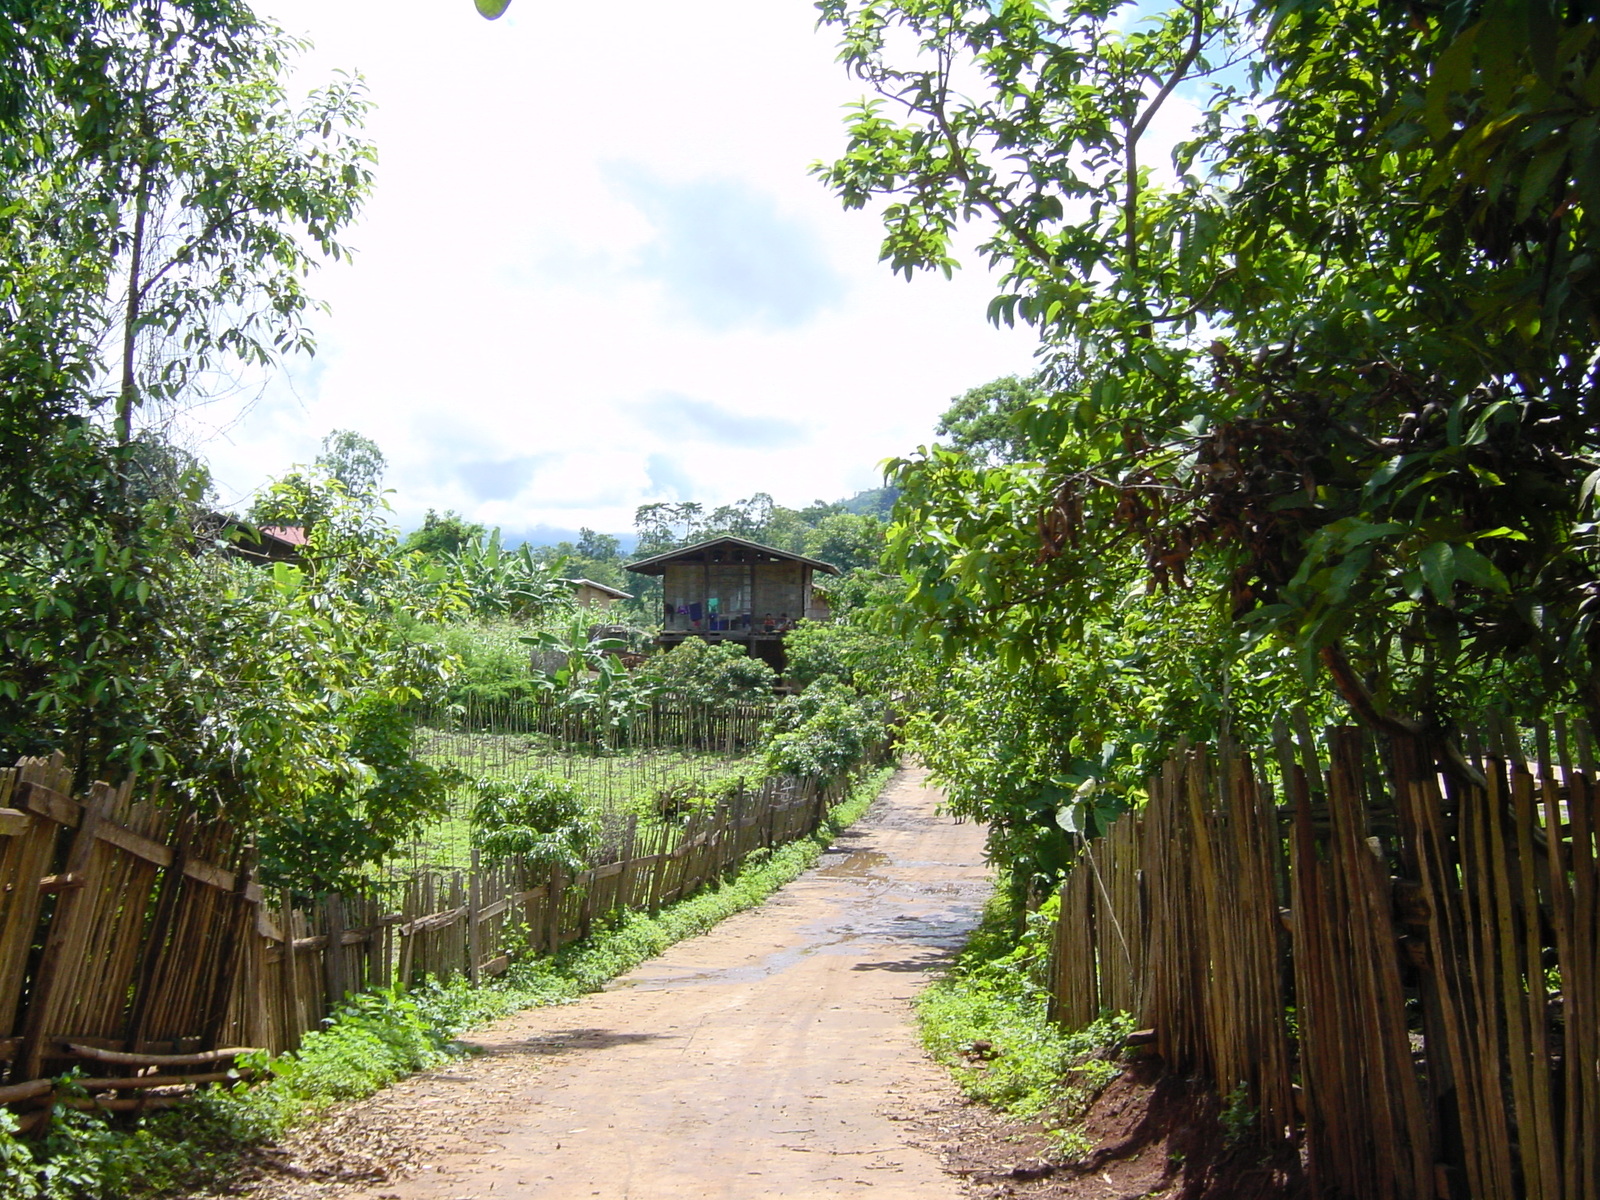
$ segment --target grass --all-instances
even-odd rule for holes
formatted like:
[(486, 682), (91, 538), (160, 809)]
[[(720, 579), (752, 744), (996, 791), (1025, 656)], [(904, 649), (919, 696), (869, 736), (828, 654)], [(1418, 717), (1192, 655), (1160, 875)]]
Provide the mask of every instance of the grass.
[(500, 980), (475, 988), (459, 977), (405, 992), (397, 989), (351, 997), (322, 1030), (307, 1035), (298, 1052), (240, 1064), (269, 1074), (263, 1085), (213, 1089), (172, 1110), (142, 1118), (131, 1126), (60, 1108), (43, 1146), (14, 1137), (15, 1118), (0, 1108), (0, 1200), (136, 1200), (223, 1183), (241, 1151), (270, 1142), (331, 1104), (367, 1096), (406, 1074), (435, 1065), (465, 1051), (455, 1039), (466, 1030), (524, 1008), (571, 1001), (686, 938), (708, 931), (724, 918), (757, 905), (809, 868), (839, 833), (862, 817), (893, 772), (887, 766), (863, 777), (813, 834), (775, 849), (753, 852), (733, 876), (657, 912), (616, 914), (585, 941), (568, 946), (555, 956), (519, 962)]
[(1134, 1025), (1126, 1014), (1108, 1015), (1083, 1030), (1066, 1031), (1048, 1017), (1048, 996), (1042, 976), (1048, 961), (1055, 902), (1028, 916), (1021, 937), (1010, 899), (998, 891), (986, 908), (982, 922), (948, 974), (925, 991), (916, 1002), (923, 1043), (934, 1057), (949, 1067), (965, 1093), (1012, 1116), (1039, 1122), (1051, 1135), (1056, 1151), (1066, 1157), (1080, 1157), (1089, 1147), (1073, 1123), (1096, 1093), (1120, 1073), (1114, 1054)]

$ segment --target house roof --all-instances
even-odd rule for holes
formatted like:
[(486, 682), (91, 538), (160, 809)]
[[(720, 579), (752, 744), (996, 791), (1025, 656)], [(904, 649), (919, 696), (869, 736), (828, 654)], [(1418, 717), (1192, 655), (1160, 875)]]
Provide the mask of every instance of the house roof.
[(569, 581), (576, 587), (586, 586), (613, 598), (618, 599), (632, 599), (631, 593), (585, 578), (574, 578)]
[(264, 537), (269, 537), (291, 546), (308, 546), (308, 537), (304, 528), (299, 526), (260, 526), (260, 531)]
[(829, 563), (732, 536), (723, 536), (649, 557), (627, 565), (626, 569), (641, 574), (662, 575), (670, 562), (797, 562), (829, 574), (839, 574), (838, 568)]
[(223, 553), (256, 561), (294, 561), (308, 545), (306, 530), (299, 526), (255, 526), (226, 513), (212, 512), (207, 515), (204, 528), (206, 536), (221, 544)]

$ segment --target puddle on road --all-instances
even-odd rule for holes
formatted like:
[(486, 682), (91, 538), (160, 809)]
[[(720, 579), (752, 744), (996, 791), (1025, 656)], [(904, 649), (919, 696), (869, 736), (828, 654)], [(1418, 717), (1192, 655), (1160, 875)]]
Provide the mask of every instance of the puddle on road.
[(847, 853), (840, 861), (818, 868), (815, 874), (832, 877), (864, 877), (872, 874), (874, 868), (882, 866), (891, 862), (890, 856), (877, 851), (863, 850)]
[[(928, 883), (896, 882), (878, 877), (876, 886), (841, 901), (830, 914), (802, 928), (795, 944), (770, 953), (752, 963), (667, 975), (647, 976), (621, 980), (611, 986), (651, 990), (665, 990), (706, 985), (756, 982), (777, 975), (811, 954), (858, 954), (862, 941), (954, 952), (976, 925), (989, 888), (987, 881)], [(888, 856), (871, 852), (872, 863), (854, 865), (847, 860), (818, 872), (856, 879), (869, 878), (870, 868), (888, 862)]]

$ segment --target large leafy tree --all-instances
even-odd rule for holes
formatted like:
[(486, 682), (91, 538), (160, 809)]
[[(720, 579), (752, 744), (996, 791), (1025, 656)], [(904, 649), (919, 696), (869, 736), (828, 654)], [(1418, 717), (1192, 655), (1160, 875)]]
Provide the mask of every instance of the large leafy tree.
[(983, 463), (1017, 462), (1035, 457), (1035, 448), (1028, 443), (1024, 429), (1024, 420), (1030, 408), (1044, 397), (1034, 382), (1009, 375), (974, 388), (953, 399), (939, 420), (935, 432), (947, 440), (947, 444)]
[[(365, 194), (370, 151), (353, 131), (362, 111), (357, 87), (345, 84), (295, 107), (278, 84), (289, 44), (235, 0), (33, 0), (0, 18), (0, 625), (0, 748), (10, 754), (65, 748), (86, 775), (197, 763), (207, 756), (189, 734), (222, 735), (174, 716), (174, 696), (205, 702), (181, 646), (217, 632), (207, 588), (194, 586), (193, 553), (204, 541), (205, 480), (134, 425), (139, 405), (191, 396), (204, 375), (231, 359), (261, 362), (305, 345), (303, 276), (317, 257), (343, 252), (336, 238)], [(210, 759), (226, 777), (226, 756)]]
[[(1573, 700), (1600, 717), (1594, 503), (1597, 126), (1600, 122), (1600, 17), (1590, 7), (1501, 0), (1463, 6), (1188, 2), (1152, 11), (1102, 3), (822, 0), (823, 20), (839, 31), (843, 58), (877, 93), (852, 114), (848, 151), (821, 173), (848, 206), (884, 202), (884, 257), (899, 271), (950, 270), (954, 227), (981, 221), (985, 253), (1005, 271), (992, 316), (1034, 324), (1046, 346), (1045, 399), (1027, 406), (1021, 428), (1044, 461), (978, 470), (936, 449), (900, 464), (904, 519), (892, 542), (913, 581), (911, 625), (1022, 659), (1045, 656), (1119, 603), (1116, 562), (1134, 562), (1148, 587), (1204, 586), (1229, 622), (1292, 647), (1372, 724), (1443, 723), (1487, 699), (1527, 709)], [(1152, 152), (1153, 131), (1182, 104), (1194, 105), (1195, 124), (1166, 167)]]

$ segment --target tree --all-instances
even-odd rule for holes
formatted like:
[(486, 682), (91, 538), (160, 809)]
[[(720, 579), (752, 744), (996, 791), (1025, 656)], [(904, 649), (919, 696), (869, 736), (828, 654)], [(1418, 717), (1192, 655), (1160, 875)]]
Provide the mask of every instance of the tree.
[(1037, 456), (1023, 429), (1022, 417), (1043, 397), (1036, 384), (1013, 375), (974, 388), (953, 399), (936, 426), (936, 434), (949, 439), (949, 445), (988, 465), (1026, 460)]
[[(847, 63), (879, 93), (852, 114), (848, 151), (820, 173), (849, 207), (886, 199), (884, 257), (897, 271), (953, 270), (949, 238), (958, 223), (982, 216), (991, 230), (981, 250), (1006, 271), (991, 317), (1036, 325), (1045, 348), (1047, 401), (1029, 410), (1024, 429), (1045, 462), (973, 470), (936, 448), (899, 464), (896, 480), (918, 498), (890, 544), (913, 579), (909, 623), (930, 638), (997, 639), (1017, 661), (1044, 656), (1113, 608), (1105, 568), (1133, 550), (1149, 587), (1204, 587), (1245, 633), (1281, 641), (1336, 687), (1358, 718), (1376, 725), (1446, 724), (1492, 697), (1524, 712), (1575, 701), (1600, 718), (1600, 566), (1594, 534), (1595, 368), (1591, 351), (1600, 170), (1591, 145), (1600, 108), (1588, 84), (1600, 59), (1595, 13), (1513, 5), (1409, 10), (1401, 21), (1376, 1), (1339, 5), (1180, 3), (1128, 25), (1121, 6), (823, 1)], [(1150, 169), (1153, 125), (1184, 91), (1203, 111), (1165, 179)]]
[(192, 401), (205, 376), (229, 360), (268, 365), (286, 352), (313, 346), (302, 316), (315, 307), (303, 287), (318, 254), (337, 259), (346, 253), (337, 235), (354, 217), (370, 185), (373, 147), (355, 135), (366, 109), (360, 79), (346, 79), (294, 108), (280, 80), (299, 44), (263, 25), (222, 55), (205, 38), (185, 38), (185, 14), (150, 4), (128, 14), (119, 25), (137, 77), (126, 81), (124, 121), (117, 133), (125, 174), (111, 243), (123, 289), (120, 311), (120, 375), (115, 415), (119, 441), (131, 439), (135, 408), (151, 402)]
[(634, 524), (637, 534), (637, 550), (642, 555), (652, 555), (700, 540), (697, 532), (703, 527), (704, 506), (697, 502), (658, 502), (637, 507)]
[(324, 438), (315, 465), (343, 485), (349, 494), (360, 499), (371, 501), (377, 499), (387, 461), (376, 443), (362, 434), (349, 430), (334, 430)]
[(301, 109), (288, 106), (276, 81), (288, 45), (237, 2), (38, 0), (22, 18), (0, 26), (0, 367), (0, 620), (7, 653), (0, 668), (0, 741), (9, 755), (66, 750), (86, 779), (148, 769), (167, 771), (198, 796), (230, 797), (246, 810), (254, 778), (237, 753), (240, 711), (221, 693), (247, 685), (208, 670), (240, 624), (222, 589), (195, 573), (196, 517), (208, 484), (200, 470), (166, 470), (180, 462), (152, 435), (131, 430), (136, 404), (186, 395), (223, 356), (258, 361), (305, 345), (303, 277), (317, 255), (342, 252), (335, 238), (365, 194), (367, 150), (350, 132), (362, 112), (356, 85), (332, 89)]
[(426, 511), (423, 525), (407, 535), (402, 548), (432, 557), (458, 553), (467, 545), (482, 538), (486, 531), (484, 526), (469, 521), (451, 509), (441, 515), (431, 508)]
[(822, 518), (806, 537), (805, 552), (809, 555), (831, 564), (843, 571), (850, 571), (877, 566), (884, 547), (885, 524), (875, 516), (844, 513), (835, 513)]
[(699, 638), (689, 638), (670, 651), (654, 656), (643, 670), (654, 683), (690, 703), (717, 708), (739, 703), (770, 699), (777, 677), (769, 664), (749, 655), (743, 646), (732, 642), (711, 643)]
[(580, 529), (580, 536), (574, 548), (577, 555), (594, 562), (616, 562), (620, 556), (620, 540), (616, 537), (584, 527)]

